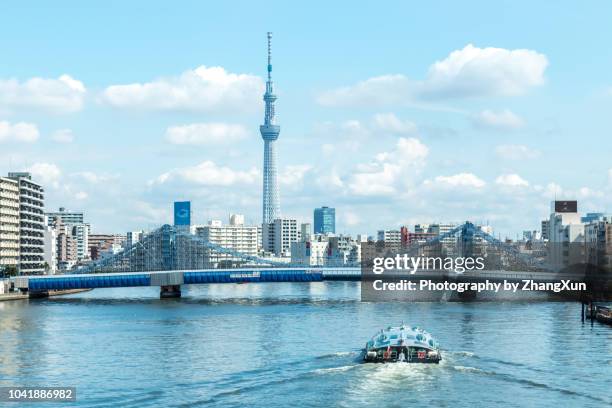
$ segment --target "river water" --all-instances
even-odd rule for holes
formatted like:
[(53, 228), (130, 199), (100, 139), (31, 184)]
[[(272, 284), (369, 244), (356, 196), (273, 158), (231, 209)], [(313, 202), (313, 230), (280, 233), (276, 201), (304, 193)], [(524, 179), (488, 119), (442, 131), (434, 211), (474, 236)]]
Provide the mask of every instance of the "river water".
[[(158, 288), (99, 289), (89, 292), (40, 300), (0, 302), (0, 386), (76, 386), (78, 406), (105, 407), (220, 406), (281, 407), (404, 407), (408, 405), (462, 407), (485, 406), (533, 407), (604, 406), (612, 405), (612, 328), (599, 324), (581, 323), (579, 303), (526, 302), (422, 303), (361, 303), (359, 282), (297, 283), (183, 286), (183, 299), (160, 300)], [(359, 364), (359, 350), (380, 327), (403, 322), (423, 327), (437, 337), (444, 351), (441, 365)]]

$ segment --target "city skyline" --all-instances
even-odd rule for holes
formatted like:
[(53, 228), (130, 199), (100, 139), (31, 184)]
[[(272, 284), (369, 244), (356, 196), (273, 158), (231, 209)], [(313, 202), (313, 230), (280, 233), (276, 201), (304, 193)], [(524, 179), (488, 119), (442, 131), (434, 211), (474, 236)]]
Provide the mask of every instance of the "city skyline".
[[(228, 213), (243, 213), (251, 223), (260, 223), (262, 166), (261, 141), (258, 135), (265, 85), (262, 73), (263, 37), (268, 30), (279, 34), (274, 50), (284, 136), (279, 141), (279, 184), (285, 216), (309, 222), (314, 208), (326, 205), (337, 208), (337, 232), (357, 234), (429, 222), (489, 222), (497, 232), (511, 237), (539, 226), (553, 198), (578, 199), (581, 212), (611, 212), (612, 170), (607, 156), (612, 98), (611, 57), (594, 51), (605, 46), (604, 36), (593, 36), (591, 23), (578, 33), (566, 32), (575, 17), (570, 9), (549, 10), (535, 5), (527, 17), (509, 5), (502, 18), (485, 6), (474, 17), (450, 4), (437, 18), (449, 27), (435, 36), (416, 16), (433, 22), (434, 11), (425, 5), (407, 7), (399, 3), (395, 25), (369, 32), (364, 22), (382, 18), (377, 10), (355, 10), (350, 21), (341, 19), (341, 7), (334, 5), (307, 39), (302, 26), (291, 27), (290, 11), (280, 3), (271, 7), (274, 19), (261, 19), (265, 12), (248, 5), (231, 13), (220, 5), (208, 5), (208, 13), (178, 11), (163, 20), (171, 29), (156, 34), (154, 23), (137, 22), (143, 33), (133, 36), (131, 22), (118, 20), (116, 29), (82, 30), (91, 20), (87, 10), (57, 8), (30, 10), (33, 26), (52, 15), (67, 28), (48, 34), (45, 48), (38, 43), (42, 32), (18, 26), (18, 16), (27, 11), (16, 4), (6, 6), (7, 21), (0, 30), (6, 61), (0, 69), (0, 171), (30, 171), (46, 190), (46, 211), (62, 207), (85, 211), (95, 232), (123, 232), (171, 221), (171, 202), (190, 199), (194, 205), (194, 224), (227, 217)], [(456, 35), (452, 31), (454, 17), (488, 23)], [(580, 8), (595, 23), (607, 13), (593, 6)], [(544, 24), (549, 35), (529, 36)], [(100, 12), (120, 16), (119, 5)], [(521, 17), (524, 33), (516, 33), (515, 23)], [(19, 43), (37, 52), (24, 54)], [(197, 25), (190, 13), (205, 21)], [(241, 17), (231, 23), (233, 13)], [(240, 23), (244, 29), (232, 31)], [(571, 46), (571, 59), (565, 52)]]

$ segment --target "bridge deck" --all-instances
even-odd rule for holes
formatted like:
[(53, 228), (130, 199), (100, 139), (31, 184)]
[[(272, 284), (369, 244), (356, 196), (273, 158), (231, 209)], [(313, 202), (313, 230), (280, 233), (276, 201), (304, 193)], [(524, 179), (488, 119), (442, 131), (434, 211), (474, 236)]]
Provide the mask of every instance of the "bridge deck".
[[(16, 288), (34, 291), (94, 288), (152, 286), (193, 284), (259, 282), (314, 282), (327, 280), (334, 281), (361, 281), (361, 268), (352, 268), (255, 268), (165, 271), (108, 273), (60, 275), (40, 276), (22, 276), (14, 278)], [(546, 272), (481, 271), (477, 273), (454, 274), (443, 271), (422, 271), (417, 275), (412, 275), (410, 279), (426, 279), (434, 277), (465, 281), (480, 280), (511, 280), (530, 279), (538, 281), (552, 281), (560, 279), (558, 275)]]
[(37, 276), (23, 276), (15, 278), (15, 286), (20, 289), (35, 291), (92, 288), (153, 286), (168, 285), (254, 282), (308, 282), (328, 280), (359, 280), (361, 276), (359, 268), (343, 268), (327, 269), (305, 268), (251, 268), (249, 269), (223, 269), (201, 270), (110, 273)]

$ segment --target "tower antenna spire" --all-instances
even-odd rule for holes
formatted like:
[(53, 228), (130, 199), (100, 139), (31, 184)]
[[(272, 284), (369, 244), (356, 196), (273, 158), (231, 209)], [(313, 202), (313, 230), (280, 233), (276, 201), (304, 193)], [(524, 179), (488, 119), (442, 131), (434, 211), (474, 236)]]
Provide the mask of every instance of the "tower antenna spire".
[(268, 50), (268, 80), (271, 80), (272, 64), (272, 52), (271, 48), (272, 32), (267, 32)]

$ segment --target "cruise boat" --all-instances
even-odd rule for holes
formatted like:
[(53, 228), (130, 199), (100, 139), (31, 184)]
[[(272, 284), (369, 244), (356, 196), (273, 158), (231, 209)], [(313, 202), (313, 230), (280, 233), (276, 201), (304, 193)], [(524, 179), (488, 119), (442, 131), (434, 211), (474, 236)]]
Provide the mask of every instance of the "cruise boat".
[(437, 341), (427, 332), (415, 326), (413, 327), (402, 325), (398, 327), (389, 327), (381, 330), (367, 342), (363, 354), (363, 358), (364, 362), (374, 362), (378, 363), (397, 362), (420, 363), (432, 363), (437, 364), (442, 359)]

